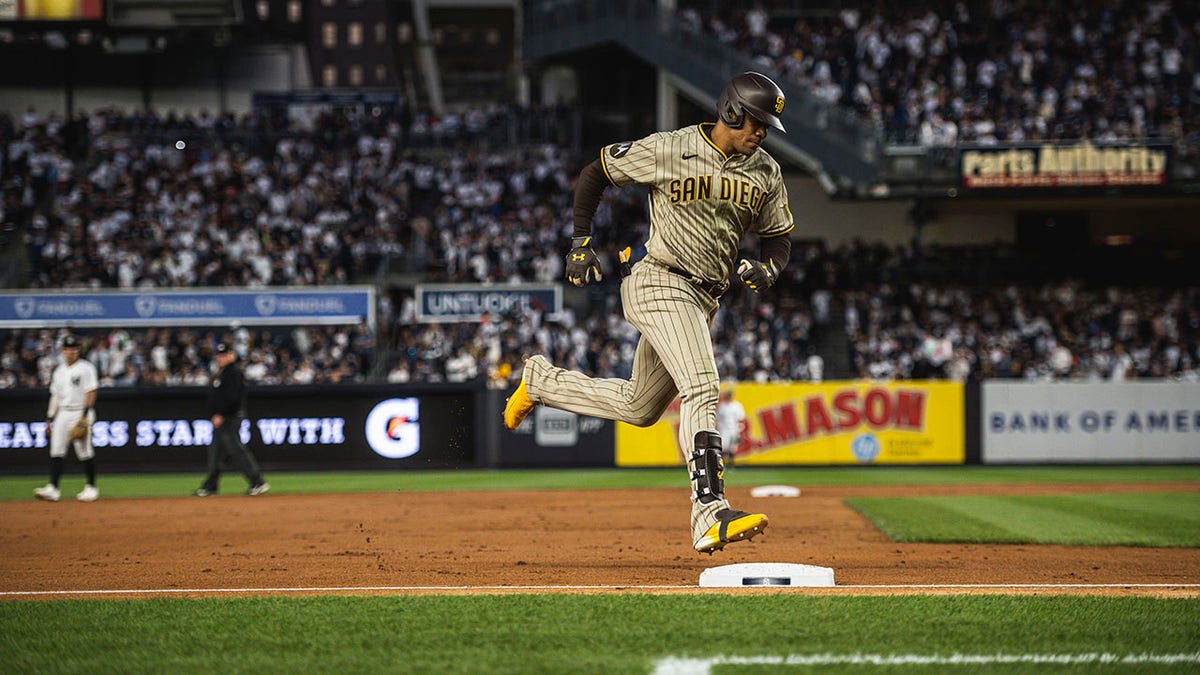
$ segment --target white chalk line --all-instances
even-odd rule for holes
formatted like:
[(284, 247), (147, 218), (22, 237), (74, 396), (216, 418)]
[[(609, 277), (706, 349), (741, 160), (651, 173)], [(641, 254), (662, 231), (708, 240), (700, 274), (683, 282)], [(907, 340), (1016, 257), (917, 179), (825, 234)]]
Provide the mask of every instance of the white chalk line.
[[(23, 596), (154, 594), (183, 594), (200, 593), (223, 594), (248, 593), (287, 593), (291, 592), (316, 593), (377, 592), (444, 592), (453, 591), (482, 592), (524, 590), (537, 591), (637, 590), (700, 590), (699, 585), (472, 585), (448, 586), (350, 586), (207, 588), (115, 589), (72, 589), (25, 591), (0, 591), (0, 597)], [(831, 587), (820, 587), (821, 590), (840, 589), (852, 590), (877, 589), (912, 590), (951, 589), (1049, 589), (1162, 588), (1179, 589), (1200, 588), (1200, 583), (1167, 583), (1025, 584), (898, 584), (842, 585)], [(770, 587), (771, 590), (796, 590), (810, 587)]]
[(1047, 664), (1066, 665), (1089, 664), (1163, 664), (1200, 663), (1200, 653), (1156, 654), (1149, 653), (1133, 654), (1103, 653), (1058, 654), (964, 654), (956, 653), (948, 655), (892, 654), (826, 654), (771, 656), (720, 656), (708, 658), (667, 657), (656, 662), (653, 675), (710, 675), (712, 668), (719, 665), (824, 666), (841, 665), (895, 666), (912, 665), (960, 665), (964, 666), (1002, 664)]

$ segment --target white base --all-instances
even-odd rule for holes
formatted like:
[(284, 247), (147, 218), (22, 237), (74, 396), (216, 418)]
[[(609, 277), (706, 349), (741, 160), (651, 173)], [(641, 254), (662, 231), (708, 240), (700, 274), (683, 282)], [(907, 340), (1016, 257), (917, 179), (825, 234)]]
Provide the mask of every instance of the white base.
[(776, 497), (799, 497), (801, 493), (800, 487), (785, 485), (769, 485), (765, 486), (758, 486), (751, 489), (751, 496), (755, 498)]
[(832, 568), (788, 563), (744, 563), (716, 567), (703, 570), (698, 583), (702, 587), (834, 587), (834, 576)]

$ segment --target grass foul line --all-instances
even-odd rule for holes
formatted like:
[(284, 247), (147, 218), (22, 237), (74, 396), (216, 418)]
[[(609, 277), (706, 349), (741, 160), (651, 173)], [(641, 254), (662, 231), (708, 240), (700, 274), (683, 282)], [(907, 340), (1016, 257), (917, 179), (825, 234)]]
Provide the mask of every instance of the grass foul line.
[(1163, 664), (1200, 663), (1200, 652), (1176, 654), (1129, 654), (1095, 653), (1073, 654), (974, 654), (929, 655), (903, 654), (826, 654), (746, 657), (732, 656), (720, 656), (709, 658), (690, 658), (668, 657), (655, 662), (654, 675), (710, 675), (712, 667), (720, 665), (828, 666), (836, 665), (898, 666), (903, 665), (967, 665), (1014, 664)]

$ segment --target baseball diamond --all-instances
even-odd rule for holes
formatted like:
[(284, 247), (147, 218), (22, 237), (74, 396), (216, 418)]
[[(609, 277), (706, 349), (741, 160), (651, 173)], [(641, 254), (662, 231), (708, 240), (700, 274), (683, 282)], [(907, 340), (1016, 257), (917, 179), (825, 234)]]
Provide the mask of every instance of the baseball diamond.
[[(786, 561), (834, 568), (838, 586), (825, 589), (758, 590), (707, 589), (703, 592), (789, 592), (842, 594), (981, 593), (1197, 596), (1200, 561), (1195, 549), (1112, 546), (921, 544), (893, 542), (843, 502), (850, 497), (965, 495), (1111, 494), (1153, 491), (1178, 493), (1180, 499), (1195, 499), (1200, 493), (1196, 482), (1131, 483), (806, 487), (800, 498), (751, 498), (748, 489), (730, 488), (732, 498), (769, 508), (776, 518), (770, 532), (748, 544), (727, 548), (711, 558), (687, 555), (688, 536), (680, 524), (677, 489), (369, 493), (365, 494), (273, 494), (263, 497), (104, 499), (92, 504), (0, 501), (5, 555), (0, 557), (0, 599), (20, 599), (19, 591), (123, 590), (134, 596), (155, 595), (151, 589), (189, 589), (188, 596), (212, 594), (277, 595), (289, 588), (308, 588), (300, 593), (430, 593), (527, 591), (580, 592), (662, 587), (662, 592), (698, 592), (699, 575), (708, 567), (740, 563)], [(628, 512), (634, 503), (638, 517), (613, 530), (610, 514)], [(429, 523), (437, 522), (437, 536), (430, 536)]]

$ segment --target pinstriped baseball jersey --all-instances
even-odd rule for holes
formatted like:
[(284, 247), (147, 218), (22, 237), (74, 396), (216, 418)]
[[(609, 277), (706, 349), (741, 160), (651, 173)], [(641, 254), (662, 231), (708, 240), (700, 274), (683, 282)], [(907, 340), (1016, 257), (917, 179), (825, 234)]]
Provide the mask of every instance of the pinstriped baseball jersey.
[(610, 144), (601, 151), (601, 162), (608, 180), (615, 186), (639, 184), (650, 185), (651, 230), (647, 246), (648, 256), (666, 265), (676, 267), (712, 284), (728, 279), (741, 239), (750, 231), (765, 237), (787, 234), (794, 225), (779, 164), (761, 148), (749, 156), (738, 154), (728, 156), (711, 141), (710, 134), (713, 124), (702, 124), (653, 134), (637, 141)]
[(94, 365), (84, 359), (79, 359), (69, 366), (65, 362), (58, 365), (52, 373), (50, 385), (50, 391), (52, 395), (57, 397), (57, 406), (59, 410), (82, 410), (85, 406), (87, 393), (98, 388), (98, 373)]
[(82, 416), (89, 414), (85, 409), (88, 393), (98, 388), (98, 372), (94, 365), (84, 359), (79, 359), (69, 366), (65, 361), (57, 366), (51, 375), (50, 390), (52, 401), (51, 407), (56, 408), (52, 423), (50, 437), (50, 457), (65, 457), (69, 448), (74, 447), (78, 460), (85, 461), (95, 456), (90, 433), (77, 441), (70, 440), (69, 435), (70, 430)]

